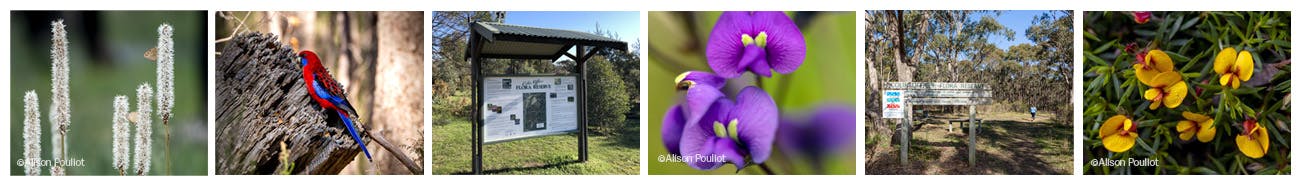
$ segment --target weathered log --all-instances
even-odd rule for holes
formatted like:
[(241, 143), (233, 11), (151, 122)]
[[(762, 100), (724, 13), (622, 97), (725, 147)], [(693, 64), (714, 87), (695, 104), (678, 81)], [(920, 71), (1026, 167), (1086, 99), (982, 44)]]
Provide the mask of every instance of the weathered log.
[[(295, 174), (337, 174), (347, 165), (352, 162), (361, 150), (347, 133), (337, 116), (322, 109), (309, 98), (294, 50), (279, 42), (277, 37), (271, 34), (243, 33), (224, 45), (216, 62), (217, 134), (217, 174), (273, 174), (279, 166), (292, 167), (288, 173)], [(286, 147), (287, 162), (281, 162), (281, 141)], [(358, 125), (359, 136), (366, 137), (368, 132), (362, 125)]]

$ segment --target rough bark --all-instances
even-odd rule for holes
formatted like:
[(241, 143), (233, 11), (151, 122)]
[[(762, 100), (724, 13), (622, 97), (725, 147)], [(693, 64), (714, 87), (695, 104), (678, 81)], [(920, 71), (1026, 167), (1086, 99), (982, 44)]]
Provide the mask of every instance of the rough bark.
[[(337, 117), (321, 108), (308, 97), (294, 51), (271, 34), (246, 33), (238, 36), (221, 48), (221, 53), (216, 63), (217, 97), (217, 174), (273, 174), (278, 167), (293, 167), (287, 172), (293, 174), (337, 174), (362, 151), (347, 133)], [(365, 137), (369, 131), (358, 125), (358, 134)], [(287, 161), (279, 160), (283, 153)], [(281, 143), (285, 146), (285, 152), (281, 151)]]

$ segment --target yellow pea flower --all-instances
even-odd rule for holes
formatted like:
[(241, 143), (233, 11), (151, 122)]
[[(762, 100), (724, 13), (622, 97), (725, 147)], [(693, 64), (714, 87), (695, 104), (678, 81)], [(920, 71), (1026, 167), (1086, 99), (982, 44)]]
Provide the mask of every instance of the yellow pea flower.
[(1152, 102), (1148, 109), (1154, 110), (1162, 104), (1168, 108), (1174, 108), (1178, 107), (1186, 96), (1187, 96), (1188, 88), (1182, 78), (1180, 73), (1172, 71), (1170, 72), (1164, 72), (1152, 77), (1152, 83), (1148, 84), (1152, 87), (1145, 91), (1144, 98)]
[(1254, 62), (1252, 54), (1249, 52), (1244, 50), (1239, 53), (1234, 49), (1230, 47), (1224, 49), (1216, 56), (1214, 64), (1214, 71), (1222, 76), (1218, 79), (1222, 86), (1230, 86), (1234, 89), (1239, 88), (1241, 82), (1247, 81), (1252, 77), (1253, 73)]
[(1254, 118), (1248, 118), (1243, 124), (1245, 132), (1244, 134), (1239, 134), (1236, 138), (1237, 145), (1240, 151), (1245, 155), (1252, 158), (1261, 158), (1268, 152), (1269, 138), (1267, 130), (1263, 125), (1258, 125)]
[(1122, 115), (1115, 115), (1106, 120), (1099, 129), (1100, 130), (1098, 135), (1102, 140), (1104, 147), (1108, 150), (1114, 152), (1124, 152), (1130, 150), (1134, 145), (1138, 135), (1136, 131), (1137, 127), (1130, 119)]
[(1146, 53), (1138, 55), (1138, 59), (1133, 66), (1136, 72), (1135, 73), (1141, 83), (1150, 86), (1155, 85), (1155, 77), (1161, 73), (1173, 71), (1174, 67), (1173, 63), (1169, 56), (1164, 52), (1160, 50), (1151, 50)]
[(1207, 116), (1189, 112), (1183, 112), (1182, 116), (1187, 120), (1183, 120), (1178, 123), (1176, 128), (1179, 133), (1179, 138), (1185, 141), (1190, 140), (1194, 136), (1201, 142), (1209, 142), (1215, 137), (1216, 131), (1213, 119)]

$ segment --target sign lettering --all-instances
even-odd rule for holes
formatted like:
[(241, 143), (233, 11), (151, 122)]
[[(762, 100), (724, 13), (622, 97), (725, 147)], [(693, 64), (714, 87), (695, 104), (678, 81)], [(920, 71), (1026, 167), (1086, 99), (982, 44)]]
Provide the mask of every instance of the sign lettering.
[(564, 134), (577, 131), (578, 127), (576, 76), (530, 76), (496, 77), (488, 76), (483, 82), (484, 99), (483, 114), (483, 141), (487, 143), (542, 136)]

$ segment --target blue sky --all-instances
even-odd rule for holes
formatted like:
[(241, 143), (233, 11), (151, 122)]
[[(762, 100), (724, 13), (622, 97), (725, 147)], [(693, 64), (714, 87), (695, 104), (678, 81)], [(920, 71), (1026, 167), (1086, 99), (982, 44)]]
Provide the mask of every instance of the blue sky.
[[(992, 39), (995, 45), (1004, 50), (1011, 46), (1023, 43), (1031, 43), (1025, 36), (1026, 29), (1030, 27), (1034, 16), (1040, 15), (1048, 11), (1030, 11), (1018, 10), (1016, 11), (1004, 11), (1000, 16), (995, 18), (997, 21), (1007, 27), (1015, 31), (1014, 41), (1007, 41), (1004, 39)], [(977, 21), (982, 15), (973, 18)]]
[(586, 32), (593, 32), (599, 23), (600, 29), (613, 31), (618, 34), (618, 38), (628, 43), (630, 45), (635, 44), (640, 35), (640, 13), (635, 11), (601, 11), (591, 12), (569, 11), (541, 12), (515, 12), (513, 11), (506, 14), (505, 23), (530, 26), (561, 29), (576, 30)]

